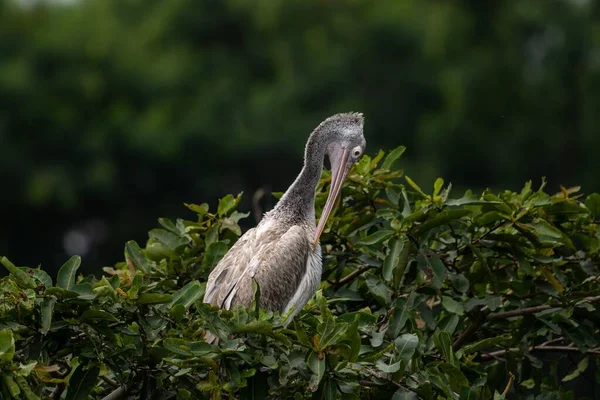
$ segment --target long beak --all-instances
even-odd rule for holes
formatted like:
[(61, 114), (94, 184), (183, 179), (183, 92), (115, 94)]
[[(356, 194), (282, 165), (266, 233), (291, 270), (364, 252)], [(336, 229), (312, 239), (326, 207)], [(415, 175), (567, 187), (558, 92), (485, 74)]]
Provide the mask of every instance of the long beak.
[(341, 149), (341, 155), (331, 158), (332, 170), (332, 177), (329, 194), (317, 226), (314, 241), (315, 246), (319, 242), (319, 238), (332, 211), (336, 201), (340, 193), (344, 182), (350, 168), (348, 161), (349, 153), (349, 149)]

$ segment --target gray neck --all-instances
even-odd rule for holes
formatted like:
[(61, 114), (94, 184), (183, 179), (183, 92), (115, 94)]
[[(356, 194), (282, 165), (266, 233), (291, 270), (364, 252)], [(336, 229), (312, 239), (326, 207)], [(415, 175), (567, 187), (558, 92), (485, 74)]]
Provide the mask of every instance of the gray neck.
[(316, 187), (320, 179), (323, 167), (326, 146), (325, 141), (324, 134), (316, 129), (310, 136), (305, 149), (304, 166), (297, 178), (284, 194), (275, 207), (272, 212), (273, 217), (295, 223), (300, 222), (306, 222), (314, 225), (315, 217), (314, 202)]

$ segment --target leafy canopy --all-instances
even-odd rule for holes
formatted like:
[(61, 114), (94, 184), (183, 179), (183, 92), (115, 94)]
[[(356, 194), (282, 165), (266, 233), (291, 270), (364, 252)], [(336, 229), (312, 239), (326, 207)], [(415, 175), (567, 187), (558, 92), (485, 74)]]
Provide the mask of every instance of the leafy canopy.
[[(0, 399), (40, 399), (136, 398), (153, 399), (230, 398), (419, 399), (502, 399), (510, 393), (527, 398), (573, 398), (575, 386), (598, 360), (600, 315), (595, 307), (599, 301), (600, 195), (581, 196), (578, 188), (564, 189), (552, 196), (528, 183), (520, 192), (466, 194), (457, 198), (449, 196), (451, 187), (438, 178), (429, 190), (420, 187), (395, 166), (405, 149), (401, 146), (389, 153), (363, 157), (351, 172), (338, 206), (323, 235), (324, 273), (320, 290), (288, 328), (282, 328), (282, 316), (253, 306), (226, 311), (201, 303), (207, 275), (241, 234), (238, 222), (249, 215), (237, 211), (241, 196), (224, 196), (213, 213), (207, 204), (185, 204), (198, 216), (193, 220), (158, 219), (162, 228), (151, 230), (145, 248), (132, 241), (125, 244), (125, 261), (104, 269), (102, 277), (79, 276), (80, 257), (71, 257), (53, 278), (39, 268), (17, 267), (4, 257), (0, 260), (11, 274), (0, 281)], [(326, 170), (317, 192), (317, 208), (323, 207), (330, 176)], [(217, 346), (202, 340), (207, 329), (220, 339)]]

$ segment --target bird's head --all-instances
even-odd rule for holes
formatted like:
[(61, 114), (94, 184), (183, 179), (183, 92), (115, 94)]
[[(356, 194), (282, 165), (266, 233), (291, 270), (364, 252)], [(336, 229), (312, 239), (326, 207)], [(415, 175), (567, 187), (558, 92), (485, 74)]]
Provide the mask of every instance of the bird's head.
[(321, 234), (324, 228), (328, 218), (341, 191), (343, 184), (350, 169), (355, 162), (358, 161), (364, 152), (366, 145), (366, 141), (363, 134), (364, 119), (361, 113), (345, 113), (332, 116), (321, 123), (319, 127), (325, 140), (325, 147), (326, 153), (330, 161), (332, 174), (329, 195), (317, 226), (314, 243), (318, 243)]

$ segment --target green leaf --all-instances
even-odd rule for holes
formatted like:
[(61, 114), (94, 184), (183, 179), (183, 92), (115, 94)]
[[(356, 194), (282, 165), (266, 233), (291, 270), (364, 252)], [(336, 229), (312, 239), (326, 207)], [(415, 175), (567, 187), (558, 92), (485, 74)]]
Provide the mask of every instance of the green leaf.
[(391, 399), (392, 400), (418, 400), (418, 396), (416, 392), (410, 391), (406, 389), (402, 388), (399, 388), (394, 394)]
[(332, 345), (336, 345), (342, 338), (345, 334), (350, 325), (343, 323), (337, 323), (337, 325), (333, 319), (331, 319), (332, 324), (333, 322), (333, 327), (329, 330), (323, 333), (320, 339), (319, 344), (322, 350)]
[(400, 360), (407, 361), (411, 359), (419, 343), (418, 335), (406, 333), (395, 339), (394, 343)]
[(460, 400), (477, 400), (479, 397), (479, 389), (474, 387), (464, 387), (461, 389), (460, 396)]
[(112, 314), (102, 310), (94, 309), (87, 309), (81, 316), (82, 321), (87, 322), (105, 321), (112, 322), (118, 322), (119, 320)]
[[(462, 387), (465, 387), (469, 385), (469, 382), (465, 375), (461, 371), (458, 362), (455, 364), (440, 362), (438, 366), (446, 375), (451, 388), (456, 392), (460, 391)], [(450, 346), (450, 352), (452, 349)]]
[(448, 224), (454, 221), (466, 216), (472, 212), (470, 210), (462, 209), (455, 209), (453, 210), (446, 210), (441, 212), (433, 218), (426, 221), (418, 228), (418, 233), (422, 234), (434, 228), (444, 225)]
[(388, 186), (385, 191), (388, 198), (391, 203), (396, 206), (399, 204), (400, 196), (400, 195), (393, 187), (389, 186)]
[(406, 176), (405, 177), (405, 178), (408, 184), (418, 193), (425, 198), (429, 198), (429, 196), (423, 192), (423, 191), (410, 177)]
[(323, 387), (323, 393), (321, 398), (324, 400), (337, 400), (338, 398), (338, 394), (337, 385), (334, 379), (327, 379), (324, 384)]
[(172, 296), (168, 294), (152, 293), (142, 293), (137, 299), (136, 303), (139, 305), (143, 305), (162, 304), (169, 303), (173, 300)]
[(406, 268), (410, 260), (411, 253), (412, 247), (410, 243), (405, 240), (403, 244), (403, 247), (400, 253), (397, 267), (394, 275), (394, 279), (393, 286), (395, 289), (399, 288), (403, 281)]
[(230, 194), (221, 199), (220, 200), (218, 206), (217, 214), (221, 217), (228, 215), (232, 211), (238, 206), (242, 194), (241, 193), (236, 197), (234, 197)]
[[(0, 378), (2, 378), (2, 382), (4, 383), (4, 386), (8, 392), (8, 395), (15, 399), (20, 399), (21, 390), (17, 384), (14, 380), (12, 376), (7, 373), (0, 373)], [(7, 400), (10, 400), (10, 398), (7, 398)], [(0, 392), (1, 395), (3, 393), (1, 392)], [(0, 389), (2, 389), (1, 386)]]
[(94, 366), (86, 369), (84, 365), (79, 365), (75, 370), (69, 380), (66, 397), (65, 400), (87, 400), (91, 392), (96, 386), (97, 381), (100, 371), (99, 367)]
[(444, 180), (441, 178), (437, 178), (435, 182), (434, 183), (434, 190), (433, 195), (434, 197), (438, 195), (440, 192), (444, 184)]
[(391, 364), (387, 364), (381, 359), (380, 359), (376, 361), (376, 368), (385, 373), (394, 373), (400, 370), (401, 365), (402, 361), (399, 361), (395, 363)]
[(367, 287), (376, 300), (383, 305), (388, 305), (391, 301), (392, 292), (378, 277), (373, 274), (369, 274), (365, 276), (366, 282)]
[(356, 314), (353, 321), (346, 332), (346, 339), (350, 346), (351, 352), (350, 350), (349, 361), (354, 362), (356, 361), (359, 355), (361, 346), (361, 338), (359, 330), (360, 320), (360, 315)]
[(483, 339), (481, 340), (464, 346), (459, 350), (458, 354), (462, 356), (463, 355), (479, 352), (480, 350), (505, 343), (511, 340), (512, 336), (508, 333), (502, 335)]
[(141, 290), (143, 282), (143, 275), (141, 271), (136, 271), (133, 280), (129, 289), (127, 292), (128, 297), (131, 299), (137, 299), (139, 291)]
[(384, 261), (383, 265), (382, 274), (384, 278), (387, 282), (392, 283), (394, 276), (394, 271), (397, 267), (399, 263), (400, 259), (400, 255), (404, 247), (404, 240), (398, 238), (390, 242), (389, 251)]
[(536, 385), (535, 380), (532, 378), (529, 379), (524, 381), (520, 383), (520, 386), (522, 386), (526, 388), (527, 389), (533, 389)]
[(591, 212), (592, 218), (597, 219), (600, 215), (600, 194), (597, 193), (593, 193), (586, 198), (585, 203), (586, 208)]
[(34, 393), (26, 379), (21, 375), (17, 375), (16, 377), (15, 375), (15, 380), (21, 391), (22, 395), (23, 395), (25, 400), (40, 400), (40, 397), (36, 394)]
[(371, 170), (371, 160), (369, 156), (368, 155), (364, 155), (359, 161), (354, 164), (354, 168), (357, 173), (364, 176), (365, 175), (369, 174)]
[(317, 352), (311, 351), (309, 355), (307, 360), (307, 364), (309, 368), (316, 376), (316, 384), (320, 383), (324, 375), (326, 367), (325, 358), (325, 354), (321, 352), (321, 357), (319, 360), (319, 355)]
[(400, 298), (396, 299), (392, 315), (387, 333), (388, 336), (392, 338), (396, 338), (400, 332), (404, 327), (407, 321), (411, 311), (414, 307), (414, 303), (416, 296), (416, 292), (412, 291), (406, 299)]
[(453, 286), (456, 290), (462, 293), (466, 293), (469, 289), (470, 284), (468, 280), (464, 275), (460, 274), (455, 274), (453, 273), (449, 275), (449, 276)]
[(18, 283), (20, 283), (24, 288), (33, 289), (37, 287), (35, 280), (28, 274), (20, 268), (18, 268), (5, 257), (1, 257), (0, 261), (10, 273), (10, 274), (14, 276)]
[(584, 358), (580, 360), (575, 370), (569, 374), (565, 376), (562, 380), (562, 382), (567, 382), (572, 380), (576, 378), (587, 370), (589, 362), (589, 357), (584, 357)]
[(76, 280), (76, 274), (79, 267), (81, 263), (81, 258), (78, 256), (72, 256), (60, 269), (58, 273), (57, 282), (57, 286), (66, 290), (71, 290), (75, 284)]
[(182, 247), (186, 245), (190, 242), (189, 238), (183, 236), (179, 236), (171, 232), (161, 229), (154, 229), (149, 232), (149, 237), (155, 239), (170, 249), (177, 250)]
[(433, 337), (435, 345), (441, 353), (444, 359), (449, 363), (453, 365), (457, 365), (457, 360), (456, 360), (452, 346), (452, 338), (451, 334), (446, 331), (440, 330), (442, 331), (436, 331)]
[(257, 320), (258, 321), (253, 321), (236, 327), (234, 331), (236, 333), (256, 333), (265, 334), (273, 332), (273, 325), (269, 321), (265, 321)]
[(367, 246), (376, 244), (380, 243), (393, 236), (394, 232), (391, 230), (381, 229), (368, 236), (358, 240), (356, 243), (358, 245), (367, 245)]
[(187, 308), (197, 300), (201, 298), (204, 293), (202, 286), (199, 281), (196, 280), (189, 282), (183, 287), (174, 293), (172, 295), (172, 300), (168, 307), (169, 308), (177, 304), (181, 304)]
[(525, 224), (532, 227), (533, 227), (538, 234), (540, 235), (558, 239), (562, 238), (562, 232), (555, 227), (549, 224), (547, 221), (539, 219), (535, 223), (529, 224)]
[(211, 269), (221, 260), (228, 250), (228, 246), (224, 242), (218, 241), (210, 244), (207, 248), (202, 264), (205, 268)]
[(464, 315), (464, 308), (463, 304), (458, 302), (451, 298), (447, 296), (442, 296), (442, 305), (444, 309), (451, 313), (456, 314), (460, 316)]
[(405, 152), (406, 148), (405, 146), (399, 146), (390, 152), (385, 158), (381, 167), (382, 169), (386, 169), (391, 170), (394, 165), (396, 162), (402, 155)]
[(451, 334), (452, 335), (456, 329), (458, 325), (459, 321), (459, 317), (454, 314), (450, 314), (452, 315), (447, 315), (439, 321), (438, 325), (437, 325), (436, 329), (441, 331), (445, 331)]
[(0, 364), (10, 363), (13, 359), (15, 352), (15, 343), (13, 333), (10, 329), (2, 329), (0, 332)]
[(125, 255), (126, 259), (130, 260), (134, 267), (142, 271), (147, 274), (150, 272), (150, 268), (149, 261), (142, 252), (139, 246), (136, 242), (132, 240), (127, 242), (125, 246)]
[(52, 278), (44, 271), (40, 269), (36, 269), (32, 270), (32, 276), (44, 285), (45, 288), (49, 288), (53, 286)]
[(19, 368), (18, 375), (25, 377), (29, 376), (33, 371), (38, 364), (38, 362), (36, 361), (32, 361), (25, 365), (21, 364), (20, 363)]
[(207, 203), (203, 203), (199, 205), (193, 204), (184, 203), (185, 206), (189, 209), (193, 211), (202, 216), (208, 213), (209, 209), (209, 205)]
[(447, 272), (448, 272), (446, 267), (437, 254), (434, 254), (427, 260), (433, 273), (432, 286), (437, 289), (441, 288), (446, 278)]
[(179, 236), (182, 232), (170, 219), (166, 218), (158, 218), (158, 220), (159, 224), (169, 231)]
[(54, 306), (56, 302), (56, 297), (50, 296), (43, 299), (41, 305), (41, 321), (42, 329), (41, 331), (43, 335), (47, 334), (51, 327), (54, 310)]

